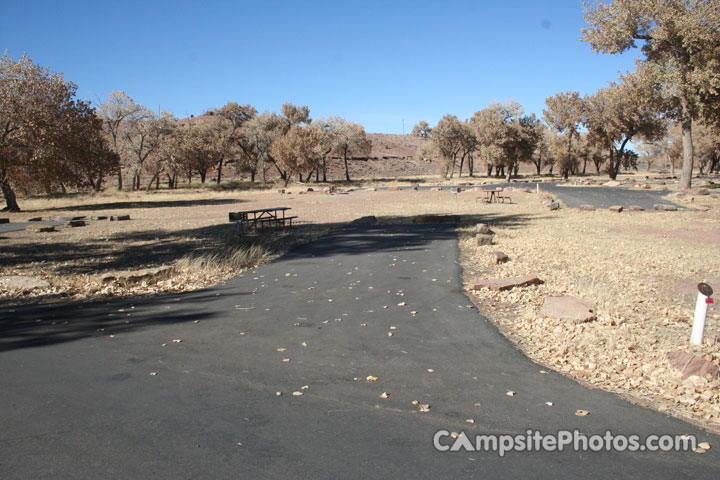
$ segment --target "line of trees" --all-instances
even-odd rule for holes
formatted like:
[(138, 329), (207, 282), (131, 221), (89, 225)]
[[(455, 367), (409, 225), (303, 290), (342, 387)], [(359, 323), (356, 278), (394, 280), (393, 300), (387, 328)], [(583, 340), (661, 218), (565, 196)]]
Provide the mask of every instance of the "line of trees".
[[(75, 98), (78, 86), (63, 79), (62, 75), (37, 65), (25, 54), (16, 62), (6, 53), (0, 59), (0, 187), (6, 203), (4, 211), (20, 211), (16, 194), (67, 192), (67, 188), (101, 190), (106, 179), (115, 176), (118, 189), (129, 188), (133, 190), (158, 188), (162, 179), (169, 188), (176, 188), (180, 178), (187, 178), (189, 184), (196, 174), (204, 184), (210, 172), (214, 172), (214, 180), (220, 184), (226, 165), (231, 165), (237, 173), (249, 175), (253, 183), (258, 176), (264, 185), (269, 172), (288, 183), (296, 175), (299, 180), (327, 180), (328, 160), (342, 159), (346, 180), (350, 180), (348, 158), (369, 155), (372, 146), (362, 125), (337, 117), (312, 120), (308, 106), (282, 105), (281, 113), (269, 112), (258, 113), (253, 106), (229, 102), (198, 117), (178, 119), (168, 112), (156, 112), (136, 102), (124, 92), (114, 91), (95, 109), (89, 103)], [(149, 179), (146, 185), (141, 185), (141, 178)]]
[(510, 177), (520, 161), (532, 162), (538, 171), (546, 164), (558, 169), (566, 179), (570, 173), (585, 173), (588, 163), (594, 164), (598, 174), (602, 166), (613, 180), (621, 169), (636, 168), (639, 155), (628, 147), (632, 142), (643, 146), (647, 158), (665, 156), (674, 170), (676, 157), (682, 156), (681, 188), (690, 188), (694, 164), (698, 164), (700, 172), (720, 170), (720, 9), (716, 0), (614, 0), (584, 4), (587, 27), (583, 29), (581, 39), (589, 44), (594, 52), (616, 54), (640, 46), (641, 54), (634, 72), (628, 73), (591, 95), (580, 96), (576, 91), (559, 93), (548, 98), (543, 113), (544, 126), (532, 117), (523, 115), (520, 107), (512, 102), (503, 105), (493, 104), (463, 122), (448, 114), (433, 129), (424, 121), (417, 124), (412, 134), (433, 139), (432, 144), (421, 148), (420, 156), (436, 155), (446, 160), (445, 170), (451, 177), (457, 164), (461, 175), (465, 162), (471, 175), (475, 156), (485, 159), (489, 176), (493, 169)]

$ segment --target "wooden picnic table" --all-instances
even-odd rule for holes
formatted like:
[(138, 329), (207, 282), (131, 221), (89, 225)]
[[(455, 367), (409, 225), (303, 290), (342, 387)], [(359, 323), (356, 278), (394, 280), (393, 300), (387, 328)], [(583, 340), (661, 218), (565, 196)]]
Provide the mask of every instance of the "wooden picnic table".
[(501, 194), (505, 189), (500, 188), (498, 189), (481, 189), (485, 194), (484, 198), (478, 196), (486, 203), (497, 203), (502, 202), (503, 204), (506, 199), (511, 201), (511, 197), (502, 195)]
[(292, 221), (297, 216), (286, 216), (286, 211), (290, 210), (290, 207), (272, 207), (270, 208), (249, 210), (229, 213), (229, 221), (237, 223), (239, 232), (244, 233), (252, 229), (257, 230), (264, 227), (292, 225)]

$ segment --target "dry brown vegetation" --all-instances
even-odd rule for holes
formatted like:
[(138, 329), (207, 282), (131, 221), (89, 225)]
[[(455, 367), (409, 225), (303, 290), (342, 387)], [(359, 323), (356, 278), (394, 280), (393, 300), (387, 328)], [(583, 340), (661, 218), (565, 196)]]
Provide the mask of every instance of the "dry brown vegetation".
[[(499, 293), (486, 290), (470, 292), (482, 312), (498, 324), (499, 328), (534, 360), (591, 385), (632, 396), (638, 401), (720, 431), (720, 381), (692, 377), (684, 382), (666, 359), (665, 352), (679, 350), (693, 352), (720, 364), (720, 316), (715, 307), (710, 310), (705, 344), (693, 348), (688, 341), (694, 305), (694, 287), (700, 280), (718, 285), (720, 270), (715, 259), (720, 251), (720, 201), (716, 195), (696, 196), (693, 205), (708, 204), (710, 211), (650, 212), (588, 212), (565, 208), (552, 212), (541, 205), (543, 196), (515, 189), (512, 204), (487, 205), (476, 201), (479, 192), (464, 190), (456, 200), (450, 192), (429, 190), (373, 191), (361, 187), (332, 196), (297, 185), (283, 197), (276, 191), (180, 191), (151, 194), (132, 193), (91, 195), (59, 199), (23, 199), (24, 212), (6, 215), (14, 222), (37, 216), (131, 214), (130, 222), (90, 221), (86, 227), (62, 228), (57, 232), (41, 234), (21, 231), (1, 235), (0, 275), (30, 275), (47, 279), (52, 287), (30, 293), (1, 292), (3, 302), (50, 301), (124, 295), (151, 294), (200, 288), (231, 277), (249, 267), (275, 258), (296, 244), (311, 240), (358, 217), (375, 214), (384, 223), (410, 222), (418, 214), (461, 214), (464, 226), (460, 228), (461, 260), (467, 279), (534, 274), (546, 282), (542, 285)], [(288, 205), (303, 223), (294, 228), (240, 239), (226, 216), (230, 211)], [(592, 303), (599, 318), (593, 323), (573, 325), (537, 316), (545, 296), (571, 294)], [(170, 265), (174, 267), (171, 277), (130, 285), (100, 280), (111, 271)], [(472, 239), (472, 225), (480, 221), (489, 223), (496, 233), (495, 245), (478, 247)], [(491, 264), (488, 252), (498, 250), (505, 252), (512, 260), (504, 265)]]

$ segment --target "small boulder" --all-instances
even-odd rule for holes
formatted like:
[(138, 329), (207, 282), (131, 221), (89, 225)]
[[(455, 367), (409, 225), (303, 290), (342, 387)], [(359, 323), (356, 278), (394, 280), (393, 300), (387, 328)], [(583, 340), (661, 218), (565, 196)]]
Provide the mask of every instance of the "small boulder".
[(609, 210), (615, 212), (619, 213), (623, 211), (623, 206), (617, 205), (618, 206), (613, 206), (609, 207)]
[(612, 181), (605, 182), (603, 185), (603, 186), (610, 187), (619, 187), (621, 184), (621, 182), (614, 180), (610, 180)]
[(580, 206), (580, 209), (584, 211), (595, 211), (595, 209), (594, 205), (585, 204)]
[(30, 291), (39, 288), (46, 288), (51, 285), (45, 280), (32, 277), (17, 275), (12, 275), (10, 276), (0, 276), (0, 286), (4, 288), (2, 289), (24, 292)]
[(640, 206), (634, 205), (629, 207), (628, 206), (628, 210), (633, 211), (644, 211), (644, 208)]
[(108, 218), (108, 216), (100, 215), (98, 216), (93, 216), (92, 215), (91, 220), (99, 221), (102, 220), (107, 220)]
[(674, 205), (660, 204), (654, 204), (654, 209), (658, 211), (676, 211), (677, 209)]
[(559, 202), (556, 202), (551, 200), (547, 200), (543, 202), (543, 205), (551, 210), (557, 210), (561, 207), (560, 206)]
[(476, 223), (475, 233), (478, 234), (486, 234), (491, 235), (495, 233), (490, 229), (488, 224), (482, 223), (478, 223), (477, 225)]
[(130, 220), (130, 215), (112, 215), (114, 216), (110, 216), (110, 221), (123, 221)]
[(698, 206), (696, 206), (695, 209), (701, 211), (708, 211), (712, 208), (710, 206), (700, 205)]
[(709, 374), (714, 378), (718, 375), (718, 367), (714, 364), (701, 357), (682, 351), (677, 351), (673, 352), (668, 352), (667, 356), (672, 366), (680, 371), (684, 380), (690, 376), (697, 376), (704, 377)]
[(476, 241), (478, 246), (491, 245), (493, 242), (494, 235), (490, 234), (477, 234), (475, 235)]
[(42, 221), (42, 217), (33, 217), (28, 219), (28, 222), (38, 222)]
[(490, 253), (490, 256), (494, 264), (500, 264), (505, 263), (509, 261), (509, 257), (505, 254), (503, 252), (495, 251)]
[(66, 224), (65, 225), (69, 227), (78, 227), (85, 226), (86, 224), (84, 220), (73, 220), (66, 222)]
[(389, 191), (399, 191), (400, 189), (400, 187), (396, 186), (390, 186), (386, 189)]
[(558, 297), (549, 297), (545, 299), (544, 304), (540, 312), (541, 315), (548, 317), (571, 322), (578, 324), (594, 321), (596, 317), (590, 304), (577, 298), (570, 296), (562, 296)]
[(478, 290), (483, 288), (487, 288), (500, 291), (507, 290), (518, 287), (522, 287), (532, 285), (537, 285), (543, 283), (538, 277), (528, 275), (526, 276), (496, 279), (487, 279), (477, 280), (469, 286), (474, 290)]

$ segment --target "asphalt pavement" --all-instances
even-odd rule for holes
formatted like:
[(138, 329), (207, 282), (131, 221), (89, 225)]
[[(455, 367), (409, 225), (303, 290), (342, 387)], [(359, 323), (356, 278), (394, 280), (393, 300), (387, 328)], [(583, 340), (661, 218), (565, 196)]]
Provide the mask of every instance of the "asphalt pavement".
[[(298, 249), (287, 256), (212, 288), (184, 294), (96, 303), (0, 308), (0, 479), (129, 478), (178, 479), (293, 478), (598, 478), (711, 479), (720, 472), (720, 438), (679, 420), (631, 404), (609, 393), (584, 387), (527, 359), (475, 310), (462, 289), (456, 233), (450, 225), (349, 227)], [(549, 434), (575, 429), (584, 434), (662, 435), (689, 434), (714, 446), (707, 453), (586, 451), (538, 452), (438, 452), (432, 445), (436, 431), (465, 432), (474, 441), (475, 435), (527, 435), (528, 430)], [(442, 445), (452, 444), (454, 439), (442, 436)]]

